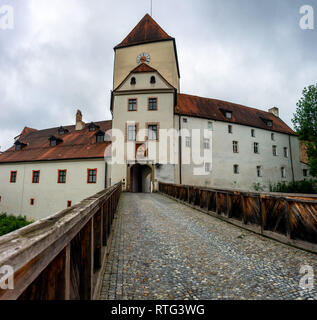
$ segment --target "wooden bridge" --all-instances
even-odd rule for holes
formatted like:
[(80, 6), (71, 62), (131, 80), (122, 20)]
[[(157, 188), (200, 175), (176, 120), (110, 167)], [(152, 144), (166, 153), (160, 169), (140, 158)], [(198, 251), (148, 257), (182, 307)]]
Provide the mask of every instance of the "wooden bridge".
[[(113, 231), (116, 231), (118, 240), (125, 235), (116, 230), (120, 227), (113, 224), (115, 214), (122, 215), (121, 210), (135, 210), (128, 203), (129, 199), (125, 198), (124, 203), (117, 212), (117, 207), (121, 193), (121, 184), (116, 185), (93, 196), (72, 207), (46, 219), (37, 222), (0, 238), (0, 267), (6, 265), (11, 266), (14, 271), (14, 289), (0, 290), (0, 299), (40, 300), (72, 300), (79, 299), (83, 300), (98, 299), (105, 284), (106, 264), (112, 241)], [(281, 194), (271, 194), (209, 189), (180, 185), (164, 184), (160, 182), (159, 189), (160, 193), (197, 210), (197, 209), (217, 218), (264, 236), (301, 248), (317, 253), (317, 197), (309, 196), (296, 196)], [(144, 208), (152, 201), (156, 207), (152, 211), (165, 210), (165, 217), (155, 223), (163, 224), (168, 217), (170, 207), (175, 201), (166, 203), (164, 207), (160, 207), (160, 201), (150, 196), (145, 197), (146, 204)], [(137, 224), (125, 227), (131, 231), (131, 239), (142, 232), (137, 233), (134, 228), (142, 226), (142, 219), (138, 222), (134, 219), (126, 221)], [(142, 247), (147, 251), (146, 243), (153, 243), (150, 238), (142, 241)], [(116, 245), (112, 245), (113, 251), (120, 255), (115, 249)], [(181, 215), (183, 209), (177, 208)], [(177, 229), (177, 224), (170, 229)], [(193, 248), (198, 244), (193, 243)], [(229, 248), (231, 243), (226, 243)], [(281, 251), (286, 250), (281, 247)]]

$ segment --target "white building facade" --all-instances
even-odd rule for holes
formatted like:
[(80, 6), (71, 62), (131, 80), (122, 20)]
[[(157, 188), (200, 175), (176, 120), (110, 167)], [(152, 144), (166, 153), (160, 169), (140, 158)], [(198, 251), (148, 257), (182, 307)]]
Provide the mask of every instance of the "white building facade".
[(48, 216), (73, 205), (111, 185), (121, 182), (125, 191), (136, 192), (152, 192), (158, 189), (158, 181), (209, 187), (248, 190), (268, 190), (270, 185), (282, 181), (288, 182), (309, 178), (307, 165), (303, 161), (304, 157), (300, 153), (299, 141), (294, 133), (279, 117), (278, 108), (271, 108), (268, 112), (224, 101), (193, 96), (180, 93), (180, 73), (175, 39), (170, 36), (147, 14), (124, 40), (115, 49), (113, 87), (110, 106), (113, 120), (84, 124), (80, 111), (76, 116), (76, 125), (42, 130), (26, 128), (16, 140), (14, 146), (0, 155), (0, 212), (25, 216), (35, 220)]

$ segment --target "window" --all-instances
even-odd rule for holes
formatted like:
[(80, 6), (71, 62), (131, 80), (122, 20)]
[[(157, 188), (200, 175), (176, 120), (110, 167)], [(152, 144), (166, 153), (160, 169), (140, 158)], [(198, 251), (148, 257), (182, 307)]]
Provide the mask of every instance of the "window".
[(251, 129), (251, 137), (255, 137), (255, 129)]
[(148, 105), (150, 111), (156, 111), (157, 109), (157, 98), (149, 98)]
[(150, 82), (151, 84), (155, 84), (156, 83), (156, 79), (155, 76), (151, 76)]
[(213, 129), (213, 123), (209, 121), (208, 124), (208, 130), (212, 131)]
[(191, 145), (191, 137), (186, 137), (185, 139), (186, 147), (189, 147), (190, 149)]
[(128, 102), (128, 111), (137, 111), (137, 99), (129, 99)]
[(225, 117), (228, 119), (232, 119), (232, 112), (227, 112), (229, 111), (225, 112)]
[(35, 199), (31, 198), (30, 201), (30, 205), (33, 206), (35, 202)]
[(273, 144), (272, 149), (273, 156), (277, 156), (277, 147), (278, 146), (274, 145)]
[(255, 142), (254, 145), (254, 153), (257, 154), (259, 153), (259, 143)]
[(205, 172), (210, 172), (211, 168), (211, 163), (207, 162), (205, 164)]
[(10, 183), (16, 183), (17, 173), (17, 171), (11, 171), (10, 174)]
[(284, 147), (284, 157), (287, 158), (288, 158), (288, 148), (286, 147)]
[(130, 84), (133, 85), (137, 84), (136, 83), (136, 79), (137, 78), (133, 77), (132, 76)]
[(275, 134), (273, 133), (271, 133), (271, 140), (274, 141), (275, 141)]
[(63, 184), (67, 183), (66, 182), (66, 176), (67, 170), (58, 170), (58, 183)]
[(22, 150), (23, 147), (24, 149), (24, 147), (28, 145), (24, 143), (23, 143), (18, 140), (14, 143), (15, 145), (15, 150), (18, 151)]
[(39, 183), (40, 177), (40, 171), (33, 171), (32, 176), (32, 183)]
[(186, 123), (188, 122), (187, 118), (183, 118), (183, 122)]
[(95, 184), (97, 179), (97, 169), (87, 169), (87, 183), (90, 184)]
[(233, 153), (238, 153), (239, 149), (238, 151), (238, 142), (237, 141), (233, 141)]
[(61, 143), (63, 142), (63, 140), (54, 136), (52, 136), (49, 138), (50, 144), (50, 146), (56, 146)]
[(50, 142), (50, 146), (56, 146), (57, 145), (57, 141), (55, 140), (51, 140)]
[(239, 164), (238, 166), (237, 164), (233, 166), (234, 175), (235, 174), (239, 174)]
[(303, 169), (303, 176), (306, 177), (308, 176), (308, 170), (307, 169)]
[(286, 171), (285, 167), (281, 167), (281, 176), (282, 178), (286, 178)]
[(210, 139), (204, 139), (204, 149), (210, 149)]
[(105, 132), (101, 130), (99, 130), (96, 134), (96, 141), (97, 143), (104, 142), (105, 140)]
[(136, 132), (137, 128), (136, 125), (128, 125), (127, 129), (128, 137), (128, 141), (136, 141)]
[(58, 134), (61, 135), (65, 134), (65, 133), (69, 132), (69, 130), (61, 126), (58, 130)]
[(153, 141), (158, 140), (158, 125), (148, 125), (148, 140), (152, 140)]
[(273, 125), (273, 121), (269, 120), (268, 122), (267, 120), (267, 125), (268, 127), (272, 127)]
[(67, 208), (71, 207), (72, 205), (72, 201), (68, 200), (67, 203)]
[(22, 149), (22, 145), (20, 144), (16, 144), (15, 149), (16, 151), (20, 151)]
[(257, 177), (262, 177), (262, 167), (261, 166), (257, 166)]
[(228, 125), (228, 133), (231, 134), (233, 133), (232, 126), (233, 125)]

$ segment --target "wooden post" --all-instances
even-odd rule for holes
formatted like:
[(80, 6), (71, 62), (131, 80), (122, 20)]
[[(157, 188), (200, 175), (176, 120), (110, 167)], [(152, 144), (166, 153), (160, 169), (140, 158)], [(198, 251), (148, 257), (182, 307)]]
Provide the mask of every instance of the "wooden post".
[(70, 278), (71, 274), (70, 265), (70, 252), (71, 248), (70, 244), (68, 244), (65, 249), (65, 300), (70, 300), (70, 290), (71, 282)]
[(243, 224), (247, 224), (247, 207), (245, 197), (242, 193), (241, 195), (242, 207), (243, 215), (242, 220)]

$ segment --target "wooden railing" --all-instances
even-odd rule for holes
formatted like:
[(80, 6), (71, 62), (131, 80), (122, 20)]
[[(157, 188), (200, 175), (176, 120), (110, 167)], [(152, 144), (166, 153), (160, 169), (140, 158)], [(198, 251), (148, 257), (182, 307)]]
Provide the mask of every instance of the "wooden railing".
[(217, 217), (244, 228), (275, 239), (310, 251), (317, 252), (317, 196), (311, 195), (297, 195), (249, 192), (229, 190), (212, 189), (183, 185), (159, 183), (159, 191), (170, 196)]
[(0, 238), (0, 266), (10, 266), (14, 271), (13, 281), (14, 289), (0, 289), (0, 299), (43, 300), (89, 300), (97, 297), (101, 285), (103, 265), (107, 253), (109, 249), (109, 242), (111, 235), (112, 224), (121, 191), (121, 184), (112, 187), (84, 200), (77, 205), (52, 216), (34, 223), (24, 228), (11, 233)]

